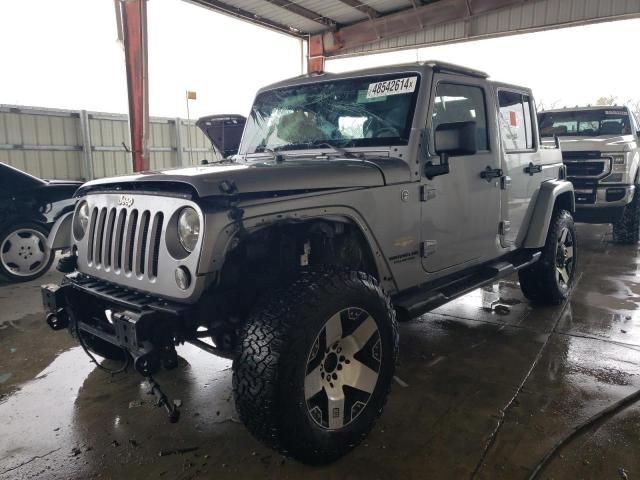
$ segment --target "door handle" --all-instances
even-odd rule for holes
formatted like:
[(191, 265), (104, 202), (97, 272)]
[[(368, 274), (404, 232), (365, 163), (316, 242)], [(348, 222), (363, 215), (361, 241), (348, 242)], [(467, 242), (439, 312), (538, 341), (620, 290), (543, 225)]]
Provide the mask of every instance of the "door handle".
[(524, 172), (530, 174), (528, 175), (532, 176), (536, 173), (538, 173), (542, 172), (542, 165), (538, 164), (533, 164), (531, 161), (528, 166), (524, 168)]
[(489, 166), (487, 166), (484, 170), (480, 172), (480, 177), (488, 181), (488, 182), (492, 182), (490, 181), (495, 178), (499, 178), (503, 176), (503, 173), (502, 169), (494, 169)]

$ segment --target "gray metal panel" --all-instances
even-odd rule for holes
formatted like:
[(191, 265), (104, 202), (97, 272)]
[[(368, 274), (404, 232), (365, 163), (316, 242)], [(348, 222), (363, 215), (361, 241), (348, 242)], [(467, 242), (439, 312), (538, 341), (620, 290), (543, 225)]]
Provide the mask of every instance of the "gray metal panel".
[[(640, 0), (611, 0), (607, 1), (591, 0), (538, 0), (530, 1), (478, 15), (469, 19), (437, 25), (423, 30), (392, 38), (384, 39), (362, 47), (345, 50), (337, 57), (349, 56), (382, 51), (417, 47), (511, 34), (599, 22), (640, 16)], [(375, 8), (379, 8), (374, 0), (366, 3)]]
[[(296, 3), (308, 9), (319, 13), (325, 17), (333, 19), (343, 24), (365, 20), (369, 17), (357, 9), (350, 6), (338, 0), (298, 0)], [(361, 3), (367, 4), (366, 0)]]
[[(75, 111), (17, 106), (0, 105), (0, 161), (42, 178), (55, 179), (90, 179), (91, 172), (85, 172), (84, 143), (80, 112)], [(93, 177), (98, 178), (132, 173), (131, 157), (124, 147), (129, 148), (128, 116), (121, 114), (88, 112), (90, 137), (88, 145), (92, 160)], [(152, 117), (150, 121), (150, 169), (161, 170), (179, 166), (177, 149), (179, 144), (175, 128), (176, 119)], [(186, 165), (199, 163), (204, 159), (211, 161), (221, 160), (207, 138), (192, 121), (188, 127), (179, 118), (182, 130), (182, 156)], [(189, 162), (189, 149), (187, 130), (189, 131), (193, 151)]]
[(235, 0), (232, 2), (222, 2), (232, 6), (237, 7), (277, 23), (293, 27), (303, 32), (310, 33), (316, 33), (326, 30), (326, 25), (311, 20), (291, 12), (281, 7), (276, 6), (264, 0)]
[[(6, 163), (36, 176), (49, 179), (78, 179), (82, 177), (81, 166), (81, 152), (76, 149), (81, 143), (76, 119), (66, 113), (58, 116), (53, 112), (40, 112), (36, 110), (12, 111), (6, 108), (0, 108), (0, 145), (15, 147), (10, 149), (4, 147), (0, 151), (0, 162)], [(74, 148), (64, 148), (68, 146)]]
[[(411, 2), (408, 0), (363, 0), (362, 4), (363, 3), (381, 12), (386, 13), (408, 8), (412, 6)], [(422, 2), (415, 2), (419, 5)]]

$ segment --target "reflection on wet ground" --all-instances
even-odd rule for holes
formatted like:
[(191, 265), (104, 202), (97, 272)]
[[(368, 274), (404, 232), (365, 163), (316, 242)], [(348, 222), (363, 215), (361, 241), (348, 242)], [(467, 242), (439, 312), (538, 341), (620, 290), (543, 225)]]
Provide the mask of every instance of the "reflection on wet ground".
[[(525, 478), (553, 444), (588, 417), (640, 388), (640, 277), (638, 273), (638, 248), (612, 245), (607, 227), (580, 226), (579, 283), (568, 304), (558, 308), (532, 308), (521, 295), (515, 279), (500, 282), (495, 289), (479, 290), (401, 327), (401, 359), (396, 373), (400, 381), (394, 386), (384, 414), (365, 443), (341, 461), (323, 468), (306, 467), (270, 451), (254, 440), (237, 420), (231, 392), (231, 364), (192, 347), (180, 347), (180, 366), (176, 371), (160, 373), (157, 378), (167, 392), (183, 401), (182, 420), (172, 426), (154, 405), (140, 377), (133, 372), (113, 377), (95, 368), (67, 335), (48, 330), (40, 314), (38, 284), (59, 278), (56, 272), (48, 274), (49, 279), (25, 286), (0, 285), (0, 478), (308, 478), (372, 479), (403, 478), (470, 478), (476, 469), (476, 478)], [(640, 474), (640, 405), (631, 406), (569, 444), (544, 472), (541, 478), (638, 478)]]

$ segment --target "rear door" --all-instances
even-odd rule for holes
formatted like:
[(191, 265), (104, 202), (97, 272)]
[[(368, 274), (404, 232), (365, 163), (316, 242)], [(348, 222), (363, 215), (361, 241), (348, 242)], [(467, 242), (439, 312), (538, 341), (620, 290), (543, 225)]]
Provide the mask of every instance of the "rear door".
[(487, 169), (497, 172), (500, 168), (499, 148), (492, 139), (498, 138), (495, 128), (495, 104), (492, 99), (492, 93), (484, 79), (457, 75), (435, 74), (429, 110), (430, 153), (434, 162), (438, 162), (433, 146), (433, 133), (440, 124), (472, 121), (476, 123), (476, 135), (477, 152), (472, 155), (449, 157), (450, 173), (430, 179), (422, 175), (423, 202), (422, 207), (422, 265), (427, 272), (440, 274), (451, 273), (474, 263), (478, 263), (496, 257), (498, 247), (497, 230), (500, 217), (500, 198), (499, 179), (483, 179), (480, 173)]
[(535, 118), (535, 107), (530, 92), (509, 87), (497, 87), (498, 109), (498, 122), (500, 133), (504, 176), (501, 202), (502, 206), (502, 216), (500, 225), (501, 241), (502, 246), (510, 248), (516, 247), (520, 237), (525, 233), (523, 227), (537, 191), (544, 180), (557, 177), (557, 166), (546, 165), (541, 151)]

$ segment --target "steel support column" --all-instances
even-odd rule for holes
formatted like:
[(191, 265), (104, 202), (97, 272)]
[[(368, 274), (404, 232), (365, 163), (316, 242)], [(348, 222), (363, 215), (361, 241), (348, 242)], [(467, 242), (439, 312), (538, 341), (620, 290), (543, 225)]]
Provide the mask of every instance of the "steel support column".
[(148, 170), (150, 165), (149, 144), (148, 58), (147, 19), (147, 0), (119, 0), (123, 32), (123, 41), (125, 53), (126, 70), (128, 90), (129, 116), (133, 170), (138, 171)]

